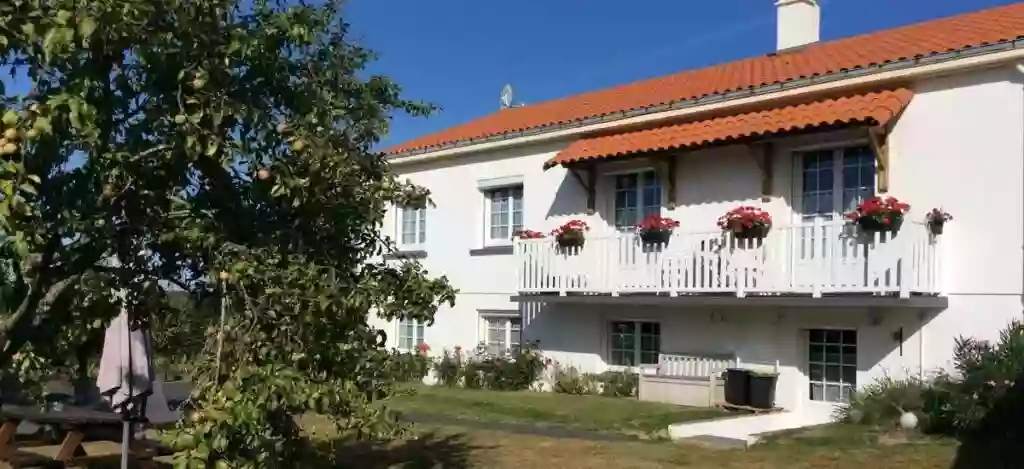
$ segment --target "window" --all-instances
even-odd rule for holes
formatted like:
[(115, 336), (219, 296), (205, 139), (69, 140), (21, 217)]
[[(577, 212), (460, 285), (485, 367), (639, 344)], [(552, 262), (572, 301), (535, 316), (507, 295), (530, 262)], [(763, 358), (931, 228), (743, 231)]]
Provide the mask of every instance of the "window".
[(515, 353), (519, 348), (521, 344), (521, 320), (517, 317), (485, 317), (484, 322), (486, 329), (486, 334), (484, 339), (488, 352), (493, 354), (500, 355), (508, 353)]
[(426, 241), (426, 209), (422, 208), (402, 207), (400, 214), (400, 244), (407, 246), (423, 245)]
[(807, 152), (802, 155), (801, 181), (802, 185), (801, 212), (805, 221), (817, 218), (829, 220), (841, 218), (842, 214), (852, 211), (862, 201), (875, 195), (875, 157), (870, 147), (857, 146), (834, 150), (822, 150)]
[(828, 330), (814, 329), (809, 331), (808, 370), (810, 382), (810, 400), (832, 402), (846, 402), (856, 387), (857, 361), (857, 332), (853, 330)]
[(610, 364), (620, 366), (636, 366), (644, 364), (657, 364), (660, 352), (660, 324), (651, 322), (616, 321), (611, 323), (611, 333)]
[(523, 189), (521, 185), (487, 190), (485, 194), (487, 202), (486, 219), (486, 238), (488, 242), (506, 242), (511, 240), (512, 235), (523, 228)]
[(614, 176), (614, 217), (616, 229), (630, 229), (650, 215), (659, 215), (661, 211), (662, 197), (662, 190), (660, 181), (656, 172), (652, 171), (645, 171), (637, 173), (625, 174)]
[(416, 351), (424, 342), (424, 336), (425, 328), (423, 322), (404, 319), (399, 322), (398, 339), (398, 349), (408, 351)]

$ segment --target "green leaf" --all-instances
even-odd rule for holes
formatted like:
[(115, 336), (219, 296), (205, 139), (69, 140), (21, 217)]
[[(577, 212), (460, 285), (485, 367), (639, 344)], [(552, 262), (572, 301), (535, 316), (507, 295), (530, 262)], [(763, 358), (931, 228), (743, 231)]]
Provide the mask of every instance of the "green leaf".
[(77, 30), (80, 37), (85, 38), (90, 38), (97, 26), (94, 20), (88, 17), (85, 17), (80, 19), (77, 26)]
[(73, 17), (73, 13), (71, 11), (63, 10), (57, 11), (56, 20), (57, 23), (63, 25), (67, 24), (69, 20)]
[(23, 184), (19, 186), (19, 188), (22, 192), (28, 193), (34, 195), (38, 195), (38, 193), (35, 187), (30, 184), (26, 183)]

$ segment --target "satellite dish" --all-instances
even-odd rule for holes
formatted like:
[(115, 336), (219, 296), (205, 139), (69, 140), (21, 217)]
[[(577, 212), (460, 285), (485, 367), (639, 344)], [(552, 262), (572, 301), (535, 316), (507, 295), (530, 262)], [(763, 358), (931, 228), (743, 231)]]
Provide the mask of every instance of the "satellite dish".
[(506, 84), (502, 89), (500, 98), (501, 102), (501, 109), (512, 107), (514, 95), (512, 87), (510, 84)]

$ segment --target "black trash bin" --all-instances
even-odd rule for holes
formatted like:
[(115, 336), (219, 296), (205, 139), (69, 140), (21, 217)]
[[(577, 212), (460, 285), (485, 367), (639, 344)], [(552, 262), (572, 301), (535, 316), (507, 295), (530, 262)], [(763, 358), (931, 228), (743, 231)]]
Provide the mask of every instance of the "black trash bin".
[(725, 399), (727, 404), (738, 406), (749, 406), (749, 382), (750, 374), (749, 370), (738, 368), (728, 368), (725, 373)]
[(774, 373), (765, 373), (751, 372), (749, 375), (749, 406), (759, 409), (772, 409), (775, 405), (775, 392), (778, 375)]

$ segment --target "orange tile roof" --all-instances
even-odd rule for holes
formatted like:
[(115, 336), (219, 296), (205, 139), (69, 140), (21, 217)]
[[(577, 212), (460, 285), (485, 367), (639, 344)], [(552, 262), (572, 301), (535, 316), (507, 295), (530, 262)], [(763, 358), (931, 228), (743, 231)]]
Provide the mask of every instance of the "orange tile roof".
[(386, 153), (399, 153), (550, 126), (728, 92), (787, 82), (798, 79), (844, 72), (919, 57), (923, 57), (1024, 38), (1024, 3), (1020, 2), (985, 10), (837, 40), (815, 43), (795, 50), (755, 57), (628, 84), (517, 108), (505, 109), (467, 123), (414, 139), (387, 149)]
[(851, 95), (839, 98), (823, 99), (801, 104), (790, 105), (763, 110), (641, 130), (581, 139), (574, 142), (545, 164), (545, 168), (593, 159), (606, 158), (644, 152), (698, 147), (748, 137), (805, 130), (826, 126), (857, 124), (885, 125), (898, 116), (914, 95), (909, 89), (898, 89)]

